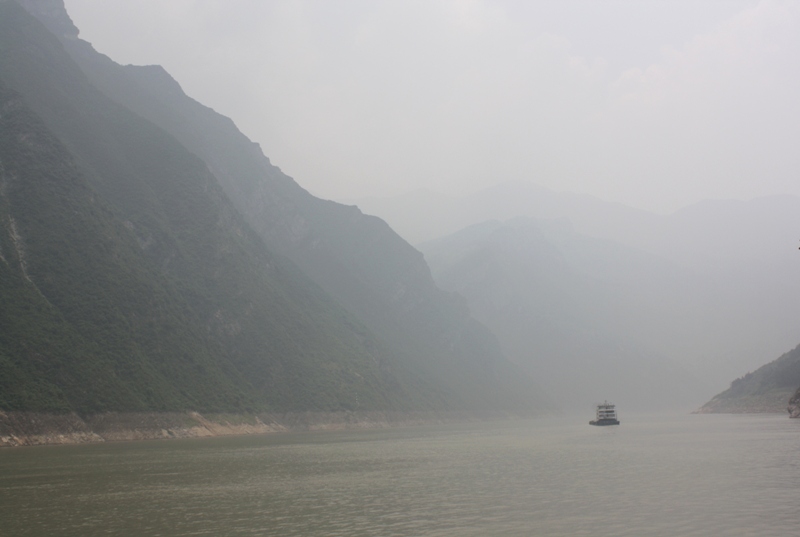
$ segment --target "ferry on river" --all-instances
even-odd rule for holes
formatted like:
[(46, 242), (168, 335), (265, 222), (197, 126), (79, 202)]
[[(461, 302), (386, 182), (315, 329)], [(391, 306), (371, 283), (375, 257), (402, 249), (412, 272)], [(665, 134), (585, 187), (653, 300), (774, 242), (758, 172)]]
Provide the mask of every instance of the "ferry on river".
[(590, 421), (589, 424), (592, 425), (602, 426), (609, 425), (619, 425), (620, 421), (618, 420), (614, 404), (610, 404), (607, 401), (602, 404), (597, 405), (596, 416), (596, 420)]

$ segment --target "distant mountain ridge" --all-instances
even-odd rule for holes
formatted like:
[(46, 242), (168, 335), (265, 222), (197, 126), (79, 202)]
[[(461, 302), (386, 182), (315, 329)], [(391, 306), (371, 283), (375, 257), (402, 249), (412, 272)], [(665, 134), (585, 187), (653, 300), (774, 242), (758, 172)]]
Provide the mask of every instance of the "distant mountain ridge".
[(661, 216), (613, 202), (607, 202), (591, 196), (556, 191), (530, 183), (518, 181), (512, 182), (499, 182), (495, 185), (464, 196), (448, 195), (426, 190), (419, 190), (396, 196), (382, 198), (376, 197), (347, 200), (370, 214), (380, 215), (401, 235), (414, 245), (451, 234), (468, 226), (487, 220), (505, 220), (519, 216), (528, 216), (543, 219), (568, 218), (579, 232), (585, 232), (590, 227), (599, 235), (609, 237), (617, 235), (636, 226), (652, 227), (661, 220)]
[(421, 191), (403, 196), (380, 199), (350, 200), (363, 210), (383, 217), (402, 235), (416, 243), (443, 237), (471, 225), (490, 220), (506, 221), (521, 216), (542, 219), (567, 219), (577, 233), (593, 238), (609, 240), (653, 255), (706, 279), (708, 289), (725, 301), (710, 310), (701, 322), (709, 328), (710, 337), (703, 339), (696, 362), (704, 375), (716, 375), (721, 379), (737, 377), (762, 365), (757, 357), (775, 355), (796, 344), (800, 337), (796, 319), (800, 318), (800, 260), (797, 231), (800, 227), (800, 198), (792, 196), (771, 196), (748, 201), (714, 200), (698, 203), (669, 215), (658, 215), (589, 196), (558, 192), (526, 183), (504, 183), (468, 196), (448, 196)]
[(427, 191), (418, 191), (395, 197), (348, 200), (365, 211), (382, 217), (413, 245), (451, 234), (470, 225), (489, 220), (506, 220), (520, 216), (548, 219), (567, 218), (578, 232), (591, 236), (610, 239), (655, 254), (694, 270), (715, 270), (725, 263), (746, 261), (750, 264), (776, 255), (793, 256), (794, 250), (787, 247), (798, 242), (794, 230), (800, 223), (800, 197), (788, 195), (762, 197), (747, 201), (725, 200), (707, 200), (688, 206), (668, 215), (657, 214), (587, 195), (558, 192), (529, 183), (508, 181), (469, 195), (449, 196)]
[[(694, 275), (652, 255), (610, 241), (592, 238), (575, 232), (568, 220), (541, 220), (521, 217), (504, 222), (490, 221), (472, 226), (448, 237), (420, 244), (439, 285), (465, 296), (473, 314), (497, 334), (506, 354), (538, 378), (548, 378), (547, 387), (562, 408), (585, 409), (609, 397), (626, 408), (658, 410), (698, 404), (706, 392), (687, 364), (677, 359), (685, 349), (680, 339), (687, 336), (702, 318), (689, 316), (689, 309), (680, 305), (693, 295), (706, 292)], [(671, 326), (671, 338), (659, 334), (663, 325)], [(675, 304), (666, 308), (667, 299)]]

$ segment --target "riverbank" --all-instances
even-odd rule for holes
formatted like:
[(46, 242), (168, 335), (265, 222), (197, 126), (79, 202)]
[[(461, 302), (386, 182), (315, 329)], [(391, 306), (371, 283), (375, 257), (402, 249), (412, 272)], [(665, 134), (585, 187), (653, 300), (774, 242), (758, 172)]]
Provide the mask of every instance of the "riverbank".
[(335, 412), (297, 412), (252, 414), (202, 414), (195, 412), (142, 413), (105, 413), (88, 416), (80, 416), (74, 413), (58, 414), (0, 411), (0, 447), (11, 447), (56, 444), (78, 444), (117, 441), (127, 441), (276, 433), (280, 432), (388, 428), (392, 427), (489, 419), (505, 417), (500, 415), (459, 412), (409, 412), (387, 411)]
[(795, 390), (783, 388), (771, 390), (757, 394), (735, 395), (725, 392), (718, 395), (694, 412), (698, 414), (721, 413), (785, 413)]

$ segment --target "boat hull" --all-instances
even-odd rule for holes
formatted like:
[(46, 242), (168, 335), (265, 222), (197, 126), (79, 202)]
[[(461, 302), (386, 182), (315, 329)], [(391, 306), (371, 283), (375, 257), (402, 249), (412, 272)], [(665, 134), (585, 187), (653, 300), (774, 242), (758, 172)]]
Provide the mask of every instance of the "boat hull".
[(614, 419), (601, 419), (599, 420), (594, 420), (589, 422), (590, 425), (600, 426), (615, 425), (619, 425), (621, 421)]

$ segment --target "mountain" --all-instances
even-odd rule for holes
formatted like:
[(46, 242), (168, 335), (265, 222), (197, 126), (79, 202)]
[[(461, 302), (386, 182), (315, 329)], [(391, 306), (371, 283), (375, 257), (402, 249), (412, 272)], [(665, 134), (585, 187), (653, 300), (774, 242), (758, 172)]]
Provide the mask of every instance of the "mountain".
[(796, 410), (799, 401), (797, 395), (800, 384), (800, 345), (775, 360), (733, 381), (728, 389), (715, 396), (698, 410), (699, 413), (777, 412), (785, 412), (788, 406), (793, 418), (798, 416)]
[[(577, 233), (568, 221), (518, 218), (506, 222), (490, 221), (475, 225), (452, 235), (420, 245), (439, 285), (464, 296), (476, 318), (486, 324), (499, 338), (507, 355), (537, 378), (546, 378), (551, 395), (563, 408), (586, 408), (603, 399), (612, 399), (624, 408), (650, 410), (690, 406), (693, 400), (700, 401), (709, 386), (703, 386), (690, 371), (690, 366), (678, 359), (686, 351), (684, 343), (693, 341), (699, 319), (691, 307), (699, 297), (713, 298), (695, 275), (662, 259), (612, 241), (597, 239)], [(669, 327), (669, 337), (664, 337), (664, 326)]]
[[(166, 133), (96, 91), (49, 31), (12, 1), (0, 5), (0, 79), (4, 84), (3, 129), (4, 209), (5, 277), (15, 284), (4, 290), (17, 298), (4, 303), (3, 347), (6, 408), (30, 410), (60, 409), (87, 412), (114, 410), (201, 410), (210, 411), (345, 409), (359, 405), (380, 408), (432, 406), (441, 394), (418, 397), (424, 382), (392, 364), (392, 358), (379, 341), (289, 262), (268, 251), (231, 204), (204, 163)], [(27, 401), (31, 388), (16, 382), (25, 378), (41, 386), (42, 397)]]
[[(554, 191), (524, 183), (503, 183), (471, 195), (447, 196), (421, 191), (393, 198), (353, 200), (362, 209), (385, 218), (401, 235), (416, 243), (448, 235), (460, 229), (489, 220), (505, 221), (520, 216), (542, 219), (567, 219), (577, 232), (588, 237), (608, 240), (651, 254), (704, 278), (712, 299), (698, 304), (700, 322), (705, 331), (685, 346), (700, 375), (716, 378), (718, 385), (711, 393), (721, 390), (724, 379), (735, 378), (762, 365), (756, 357), (772, 354), (776, 355), (797, 343), (800, 311), (800, 257), (796, 230), (800, 228), (800, 198), (789, 196), (772, 196), (747, 201), (711, 200), (698, 203), (668, 215), (659, 215), (586, 196)], [(670, 327), (665, 325), (660, 339), (670, 338)]]
[(16, 94), (3, 87), (2, 96), (2, 218), (3, 284), (1, 352), (3, 359), (0, 394), (4, 409), (81, 411), (199, 409), (206, 411), (260, 409), (270, 408), (281, 390), (259, 394), (254, 382), (267, 380), (262, 376), (246, 376), (245, 368), (259, 364), (234, 361), (232, 353), (223, 353), (220, 339), (200, 328), (206, 320), (187, 301), (187, 293), (142, 257), (138, 238), (92, 190), (66, 149)]
[[(378, 219), (365, 217), (356, 210), (306, 196), (310, 218), (331, 235), (348, 232), (354, 214), (368, 223), (361, 234), (341, 240), (357, 249), (358, 241), (389, 241), (384, 257), (362, 259), (366, 272), (384, 269), (388, 285), (416, 285), (415, 276), (435, 300), (421, 302), (437, 319), (416, 333), (397, 336), (411, 351), (375, 331), (310, 277), (272, 241), (265, 241), (265, 230), (307, 242), (293, 207), (271, 206), (268, 226), (257, 227), (225, 190), (226, 172), (173, 135), (97, 83), (65, 50), (65, 43), (81, 45), (61, 1), (49, 0), (17, 2), (0, 0), (0, 73), (3, 127), (0, 254), (3, 300), (0, 307), (0, 409), (79, 412), (195, 410), (213, 412), (406, 409), (535, 411), (540, 401), (531, 382), (503, 357), (495, 340), (456, 300), (434, 287), (421, 256)], [(240, 159), (237, 150), (254, 152), (254, 145), (239, 135), (229, 146), (232, 155), (218, 157), (234, 166), (255, 164), (278, 174), (276, 179), (263, 174), (253, 178), (252, 193), (281, 200), (285, 192), (306, 192), (280, 173), (257, 151), (257, 160)], [(431, 356), (424, 353), (431, 341), (450, 351)], [(322, 233), (307, 248), (329, 250)], [(163, 73), (157, 69), (130, 69), (108, 64), (122, 72)], [(324, 211), (329, 207), (343, 221), (339, 227)], [(213, 120), (232, 128), (230, 120), (213, 115)], [(29, 12), (43, 19), (60, 40)], [(409, 277), (398, 283), (394, 270)], [(473, 354), (458, 351), (465, 343)], [(349, 261), (350, 252), (335, 252)]]
[(229, 119), (189, 98), (175, 81), (159, 66), (119, 66), (83, 41), (58, 0), (28, 0), (22, 3), (53, 31), (93, 85), (114, 100), (164, 130), (204, 161), (238, 211), (271, 251), (287, 257), (325, 291), (363, 323), (401, 360), (405, 367), (445, 387), (451, 401), (474, 408), (547, 406), (528, 379), (520, 382), (520, 371), (503, 356), (500, 346), (490, 331), (472, 318), (461, 300), (437, 288), (422, 255), (377, 217), (366, 215), (355, 207), (315, 198), (275, 167), (256, 144), (247, 139)]
[(426, 190), (418, 190), (401, 195), (383, 198), (374, 197), (348, 200), (366, 212), (381, 216), (402, 236), (414, 245), (451, 234), (468, 226), (488, 220), (505, 220), (519, 216), (528, 216), (543, 219), (568, 218), (578, 231), (591, 235), (617, 239), (631, 231), (657, 228), (662, 217), (617, 203), (607, 202), (591, 196), (555, 191), (530, 183), (520, 182), (501, 182), (496, 185), (471, 194), (457, 196), (438, 193)]

